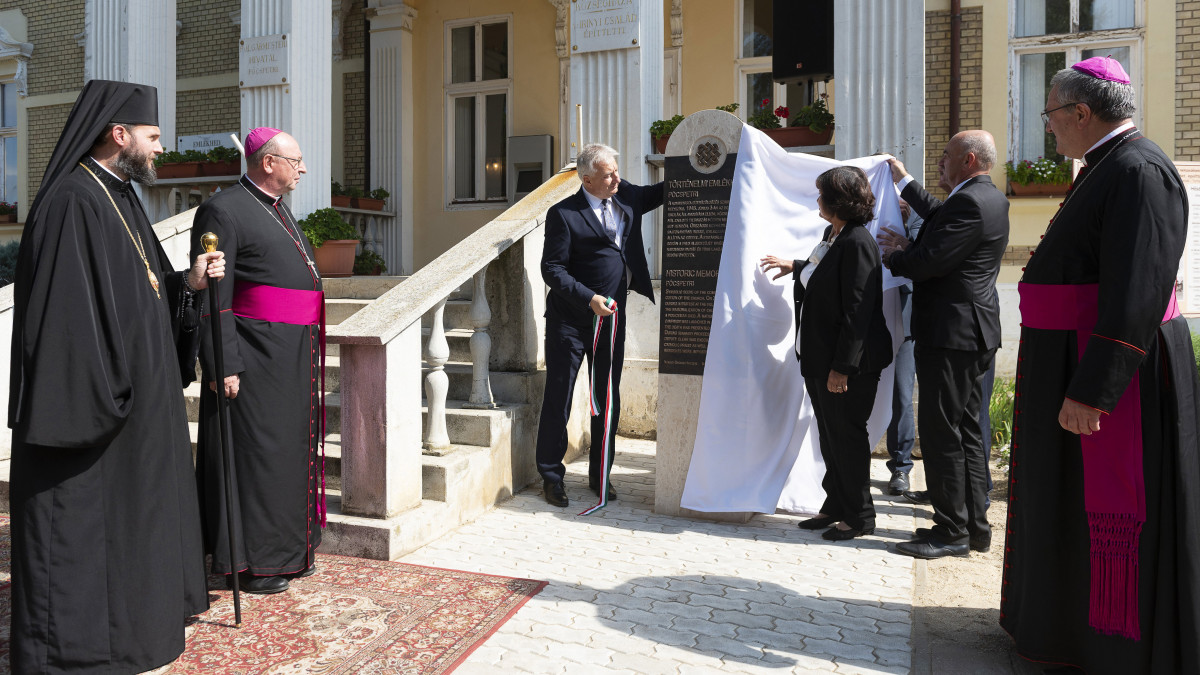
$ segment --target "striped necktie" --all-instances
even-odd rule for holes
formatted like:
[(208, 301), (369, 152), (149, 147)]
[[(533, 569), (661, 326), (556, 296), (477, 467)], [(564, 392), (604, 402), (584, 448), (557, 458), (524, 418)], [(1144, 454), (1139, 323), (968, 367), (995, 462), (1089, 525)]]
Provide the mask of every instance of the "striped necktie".
[(617, 236), (617, 229), (612, 217), (610, 215), (609, 209), (610, 203), (610, 199), (603, 199), (601, 203), (601, 208), (602, 224), (607, 235), (614, 242), (616, 242)]

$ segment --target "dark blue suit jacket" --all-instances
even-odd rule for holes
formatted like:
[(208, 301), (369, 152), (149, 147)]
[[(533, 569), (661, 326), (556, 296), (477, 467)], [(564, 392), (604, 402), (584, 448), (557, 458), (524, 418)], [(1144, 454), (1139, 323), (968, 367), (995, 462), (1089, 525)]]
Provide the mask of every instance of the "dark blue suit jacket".
[(613, 201), (624, 214), (625, 234), (619, 247), (608, 238), (590, 206), (583, 189), (553, 206), (547, 212), (544, 247), (541, 264), (542, 276), (549, 289), (545, 317), (573, 323), (588, 323), (594, 315), (589, 305), (593, 296), (615, 297), (622, 286), (627, 266), (633, 276), (628, 287), (654, 301), (653, 291), (644, 250), (641, 223), (642, 215), (661, 205), (663, 201), (663, 184), (638, 186), (622, 180)]

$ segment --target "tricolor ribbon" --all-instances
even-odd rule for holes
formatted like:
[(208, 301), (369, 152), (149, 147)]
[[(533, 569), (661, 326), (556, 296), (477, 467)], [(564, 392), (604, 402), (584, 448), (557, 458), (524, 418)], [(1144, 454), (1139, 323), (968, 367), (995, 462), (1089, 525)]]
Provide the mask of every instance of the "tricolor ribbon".
[[(612, 379), (618, 316), (616, 302), (610, 297), (606, 299), (605, 306), (613, 312), (611, 316), (609, 355), (609, 371), (606, 383), (605, 403), (603, 411), (604, 419), (604, 436), (602, 441), (600, 494), (599, 503), (578, 514), (584, 517), (608, 505), (609, 461), (612, 413)], [(602, 413), (597, 401), (595, 363), (601, 335), (604, 327), (605, 317), (593, 316), (593, 345), (590, 376), (589, 398), (591, 415), (596, 416)]]

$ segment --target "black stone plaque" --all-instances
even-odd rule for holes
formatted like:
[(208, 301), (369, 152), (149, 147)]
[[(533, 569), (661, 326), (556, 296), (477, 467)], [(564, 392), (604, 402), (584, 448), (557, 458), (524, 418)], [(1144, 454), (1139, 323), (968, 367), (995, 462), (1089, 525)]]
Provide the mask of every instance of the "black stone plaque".
[(659, 373), (668, 374), (703, 375), (718, 274), (724, 238), (736, 158), (736, 154), (724, 154), (718, 141), (706, 143), (701, 140), (689, 156), (670, 156), (665, 158), (665, 194), (663, 232)]

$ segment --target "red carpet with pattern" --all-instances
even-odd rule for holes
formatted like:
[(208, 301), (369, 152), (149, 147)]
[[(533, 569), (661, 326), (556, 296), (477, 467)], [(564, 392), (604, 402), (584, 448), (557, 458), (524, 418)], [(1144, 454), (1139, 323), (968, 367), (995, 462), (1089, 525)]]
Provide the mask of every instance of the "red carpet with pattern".
[[(232, 597), (221, 577), (209, 577), (211, 608), (188, 628), (185, 654), (169, 667), (156, 673), (297, 673), (318, 672), (329, 675), (355, 673), (447, 673), (455, 667), (544, 586), (545, 582), (330, 555), (318, 555), (318, 572), (309, 578), (293, 580), (289, 591), (269, 596), (241, 593), (243, 627), (235, 630)], [(9, 518), (0, 516), (0, 668), (7, 670), (10, 617), (10, 555)]]

